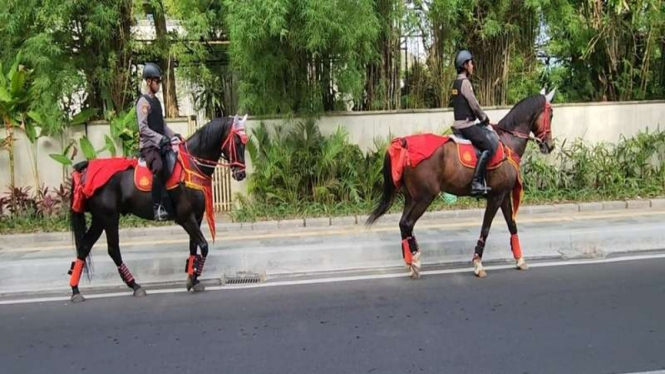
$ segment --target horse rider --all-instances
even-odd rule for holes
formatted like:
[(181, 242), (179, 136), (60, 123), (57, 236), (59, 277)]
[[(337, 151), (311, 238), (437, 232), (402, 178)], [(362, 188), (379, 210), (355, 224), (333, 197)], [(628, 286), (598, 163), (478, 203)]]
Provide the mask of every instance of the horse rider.
[[(473, 56), (468, 50), (460, 50), (456, 56), (455, 63), (458, 75), (453, 85), (452, 96), (454, 111), (454, 127), (477, 148), (480, 149), (481, 153), (476, 165), (471, 186), (471, 196), (486, 196), (491, 190), (486, 184), (485, 176), (487, 164), (494, 154), (498, 146), (498, 140), (492, 130), (488, 129), (489, 119), (478, 103), (469, 77), (474, 73), (475, 67)], [(474, 122), (478, 119), (479, 123)]]
[(153, 175), (152, 195), (154, 219), (159, 222), (168, 219), (168, 213), (163, 206), (162, 194), (166, 182), (163, 170), (164, 161), (163, 156), (171, 145), (171, 138), (176, 137), (182, 140), (181, 136), (170, 129), (165, 122), (161, 103), (155, 94), (160, 90), (161, 78), (161, 71), (155, 63), (145, 63), (142, 76), (146, 84), (145, 93), (140, 96), (136, 104), (137, 117), (139, 130), (140, 155), (144, 158)]

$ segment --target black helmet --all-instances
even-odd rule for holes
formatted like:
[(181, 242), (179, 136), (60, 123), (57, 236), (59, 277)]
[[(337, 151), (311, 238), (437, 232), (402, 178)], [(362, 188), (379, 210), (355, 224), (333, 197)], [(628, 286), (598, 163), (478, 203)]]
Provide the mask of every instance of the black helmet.
[(462, 69), (464, 64), (468, 61), (473, 59), (473, 55), (467, 50), (463, 50), (459, 51), (456, 57), (455, 62), (456, 69), (459, 71)]
[(148, 79), (155, 78), (161, 79), (161, 72), (159, 68), (156, 64), (152, 63), (146, 63), (144, 68), (143, 71), (143, 78), (144, 80)]

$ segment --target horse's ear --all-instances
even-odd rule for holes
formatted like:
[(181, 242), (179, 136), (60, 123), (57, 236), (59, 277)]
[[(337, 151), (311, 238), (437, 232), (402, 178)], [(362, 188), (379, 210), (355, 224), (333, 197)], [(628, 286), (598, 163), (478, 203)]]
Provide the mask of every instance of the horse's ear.
[(556, 88), (556, 87), (546, 95), (546, 99), (548, 103), (551, 103), (555, 94)]
[(540, 92), (541, 95), (545, 95), (546, 93), (546, 89), (543, 87)]
[(245, 123), (248, 117), (248, 114), (245, 114), (241, 121), (239, 122), (244, 126)]

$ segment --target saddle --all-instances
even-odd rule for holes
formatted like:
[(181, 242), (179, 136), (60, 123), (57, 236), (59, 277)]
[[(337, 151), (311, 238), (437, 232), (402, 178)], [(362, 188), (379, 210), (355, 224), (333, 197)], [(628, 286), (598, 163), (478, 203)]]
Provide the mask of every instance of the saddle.
[[(464, 166), (468, 168), (475, 168), (478, 159), (481, 153), (481, 150), (474, 146), (470, 140), (464, 137), (464, 135), (459, 130), (452, 126), (451, 127), (453, 134), (448, 137), (457, 144), (459, 161)], [(492, 127), (488, 127), (497, 137), (497, 141), (499, 145), (494, 155), (487, 164), (487, 170), (497, 169), (506, 158), (505, 145), (498, 139), (498, 135)]]
[[(163, 156), (164, 168), (164, 176), (167, 181), (166, 184), (166, 189), (171, 190), (177, 187), (182, 175), (183, 169), (182, 165), (178, 160), (178, 150), (179, 146), (175, 145), (166, 150)], [(134, 171), (134, 180), (136, 188), (142, 191), (147, 192), (152, 190), (153, 175), (144, 158), (140, 157)]]

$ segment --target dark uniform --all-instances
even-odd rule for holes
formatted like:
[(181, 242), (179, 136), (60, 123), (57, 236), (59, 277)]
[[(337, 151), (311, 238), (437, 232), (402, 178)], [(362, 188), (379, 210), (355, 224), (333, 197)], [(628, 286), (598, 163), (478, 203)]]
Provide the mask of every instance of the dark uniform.
[[(154, 218), (159, 221), (167, 219), (168, 215), (162, 204), (162, 192), (164, 188), (165, 180), (163, 173), (163, 155), (165, 148), (170, 146), (172, 136), (177, 136), (165, 123), (163, 115), (162, 106), (158, 98), (150, 92), (141, 96), (137, 101), (136, 107), (139, 129), (140, 153), (153, 174), (152, 198), (153, 202)], [(161, 72), (155, 64), (149, 63), (145, 67), (143, 73), (143, 79), (153, 79), (157, 80), (161, 79)]]
[[(474, 173), (471, 189), (471, 195), (486, 195), (491, 189), (486, 186), (485, 179), (487, 162), (492, 158), (498, 146), (498, 140), (495, 134), (487, 127), (489, 120), (487, 116), (480, 106), (474, 94), (472, 85), (464, 68), (464, 64), (473, 58), (470, 52), (464, 50), (458, 53), (456, 60), (456, 67), (458, 72), (458, 76), (453, 85), (452, 94), (452, 98), (454, 109), (454, 127), (460, 131), (462, 135), (471, 141), (474, 146), (481, 150), (481, 154), (478, 160)], [(480, 123), (475, 122), (480, 119)]]

